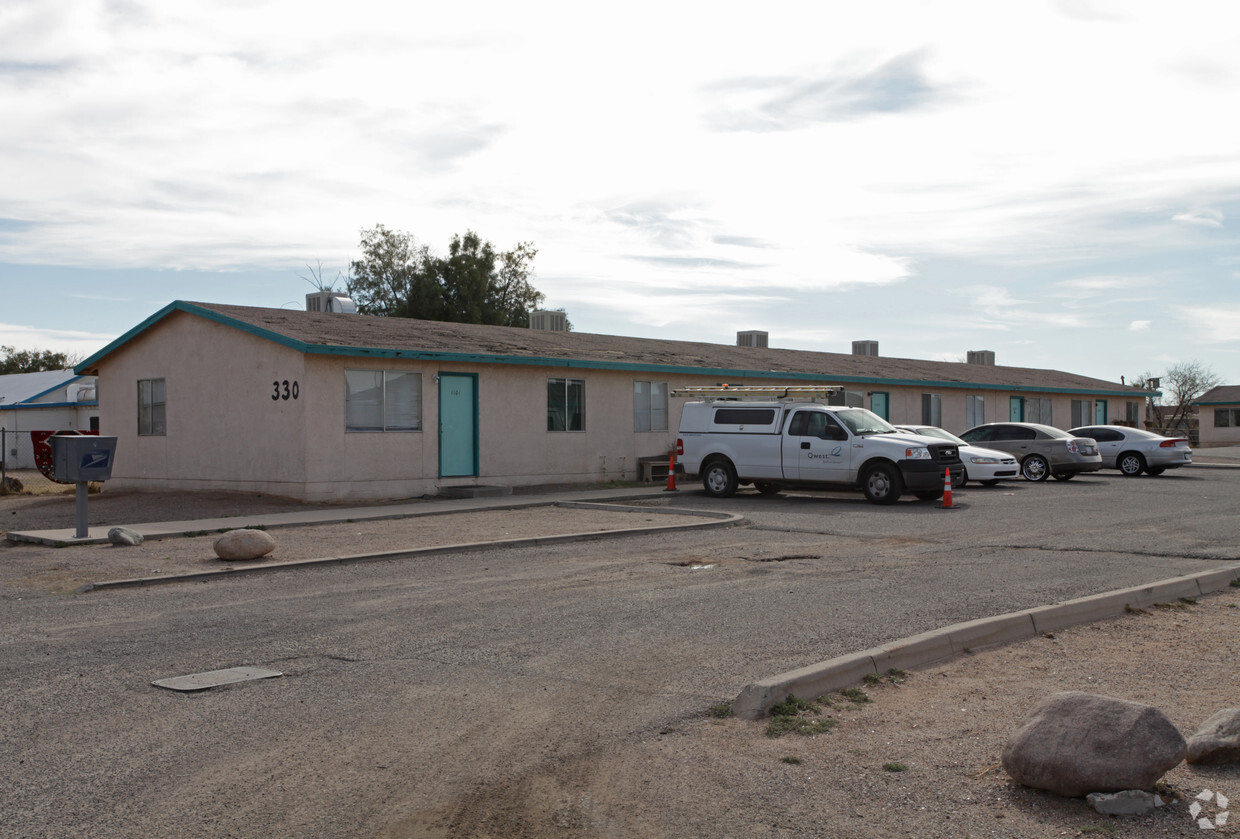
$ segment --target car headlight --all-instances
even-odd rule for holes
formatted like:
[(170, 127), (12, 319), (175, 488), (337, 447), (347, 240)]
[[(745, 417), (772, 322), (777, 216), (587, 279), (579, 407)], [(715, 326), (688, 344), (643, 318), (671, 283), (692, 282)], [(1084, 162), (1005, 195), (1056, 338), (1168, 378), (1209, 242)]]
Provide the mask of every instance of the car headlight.
[(997, 464), (1001, 463), (1000, 459), (995, 457), (981, 456), (969, 456), (969, 462), (977, 464)]
[(930, 451), (925, 447), (910, 447), (906, 449), (906, 458), (909, 459), (916, 460), (931, 459)]

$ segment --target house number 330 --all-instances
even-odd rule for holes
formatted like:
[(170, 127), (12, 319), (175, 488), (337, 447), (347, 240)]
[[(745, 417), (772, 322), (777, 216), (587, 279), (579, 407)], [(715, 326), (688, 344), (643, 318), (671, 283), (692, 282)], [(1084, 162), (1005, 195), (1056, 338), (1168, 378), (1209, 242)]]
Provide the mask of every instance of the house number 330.
[(273, 389), (271, 397), (273, 401), (280, 400), (298, 399), (299, 394), (299, 383), (295, 380), (291, 382), (287, 380), (273, 382)]

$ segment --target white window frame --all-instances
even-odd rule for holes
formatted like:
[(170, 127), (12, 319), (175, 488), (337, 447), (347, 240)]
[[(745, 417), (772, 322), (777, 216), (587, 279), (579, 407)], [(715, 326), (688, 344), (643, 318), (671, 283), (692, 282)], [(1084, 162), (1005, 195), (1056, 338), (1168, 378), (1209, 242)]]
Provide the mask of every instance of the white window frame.
[(634, 432), (666, 432), (668, 428), (668, 382), (634, 380)]
[(984, 396), (978, 395), (966, 395), (966, 428), (971, 428), (985, 424), (985, 400)]
[[(584, 432), (586, 428), (586, 392), (584, 379), (552, 377), (547, 379), (546, 397), (547, 401), (547, 432)], [(568, 411), (571, 403), (569, 397), (572, 388), (578, 388), (579, 395), (578, 412), (570, 419)], [(559, 401), (553, 401), (553, 394), (562, 386)]]
[(166, 380), (163, 378), (137, 379), (137, 401), (138, 405), (137, 422), (137, 436), (166, 436), (167, 430), (166, 403)]
[(361, 368), (346, 368), (345, 373), (345, 431), (351, 433), (422, 432), (422, 392), (421, 373), (416, 371)]

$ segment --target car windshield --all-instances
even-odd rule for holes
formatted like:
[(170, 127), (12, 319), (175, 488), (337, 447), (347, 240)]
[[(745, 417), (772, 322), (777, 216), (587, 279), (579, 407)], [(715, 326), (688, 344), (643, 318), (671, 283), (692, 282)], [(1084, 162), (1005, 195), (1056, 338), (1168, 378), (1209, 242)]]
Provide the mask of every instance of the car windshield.
[(927, 427), (915, 427), (907, 429), (912, 433), (920, 435), (938, 438), (952, 442), (958, 445), (967, 445), (963, 440), (938, 427), (929, 426)]
[(854, 434), (860, 436), (872, 434), (895, 433), (896, 429), (882, 418), (868, 410), (861, 408), (836, 410), (835, 414), (838, 420)]

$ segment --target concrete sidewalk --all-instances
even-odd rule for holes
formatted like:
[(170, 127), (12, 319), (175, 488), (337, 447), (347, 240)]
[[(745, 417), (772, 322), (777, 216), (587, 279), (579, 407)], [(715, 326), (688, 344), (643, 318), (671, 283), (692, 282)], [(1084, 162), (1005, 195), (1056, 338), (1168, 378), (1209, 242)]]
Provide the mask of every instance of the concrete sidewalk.
[[(334, 523), (349, 521), (370, 521), (477, 511), (518, 509), (553, 505), (562, 502), (608, 503), (677, 496), (675, 492), (667, 492), (661, 488), (628, 488), (561, 490), (542, 493), (533, 492), (517, 495), (464, 498), (431, 497), (402, 504), (352, 507), (320, 507), (290, 512), (179, 521), (135, 523), (122, 525), (150, 540), (179, 537), (249, 527), (273, 528)], [(75, 528), (7, 532), (9, 541), (42, 544), (57, 547), (108, 543), (107, 531), (118, 525), (90, 526), (87, 537), (77, 539)]]

